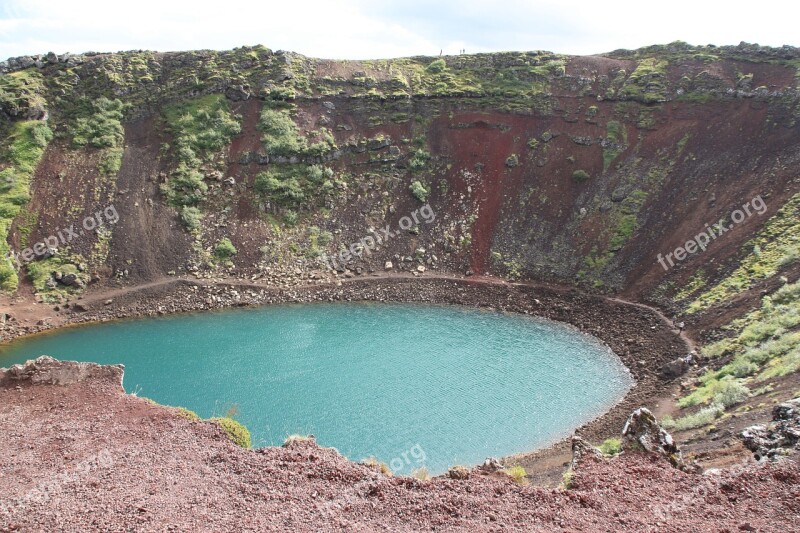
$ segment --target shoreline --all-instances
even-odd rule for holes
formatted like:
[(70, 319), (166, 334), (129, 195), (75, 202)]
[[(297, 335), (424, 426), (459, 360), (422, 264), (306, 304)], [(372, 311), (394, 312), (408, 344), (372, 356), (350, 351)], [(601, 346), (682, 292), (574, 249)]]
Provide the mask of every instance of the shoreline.
[[(558, 322), (590, 336), (600, 342), (619, 358), (633, 379), (633, 385), (621, 399), (602, 414), (571, 431), (591, 441), (599, 441), (618, 433), (629, 413), (637, 407), (647, 406), (666, 395), (672, 381), (661, 378), (659, 370), (664, 364), (686, 354), (693, 347), (669, 325), (663, 315), (647, 306), (606, 296), (584, 293), (574, 288), (524, 283), (510, 283), (494, 278), (460, 278), (453, 276), (392, 276), (342, 280), (341, 284), (323, 283), (287, 289), (234, 280), (206, 281), (176, 278), (159, 283), (132, 287), (115, 291), (101, 291), (88, 298), (71, 302), (69, 313), (56, 321), (35, 326), (35, 331), (13, 331), (11, 337), (2, 339), (2, 345), (38, 336), (57, 333), (67, 328), (89, 326), (122, 320), (228, 310), (240, 307), (252, 308), (269, 305), (357, 301), (383, 303), (413, 303), (453, 305), (513, 313)], [(538, 464), (569, 452), (569, 436), (542, 447), (504, 457), (504, 461), (526, 464), (534, 470), (540, 470)], [(106, 296), (115, 295), (110, 305)]]

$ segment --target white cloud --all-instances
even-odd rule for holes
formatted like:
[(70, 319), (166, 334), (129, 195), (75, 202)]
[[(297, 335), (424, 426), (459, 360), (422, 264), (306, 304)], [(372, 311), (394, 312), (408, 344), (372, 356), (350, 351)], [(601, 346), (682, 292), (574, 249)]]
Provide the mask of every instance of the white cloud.
[(132, 49), (181, 50), (204, 48), (227, 49), (240, 45), (263, 44), (271, 48), (291, 50), (318, 57), (345, 58), (371, 58), (446, 53), (466, 48), (468, 52), (545, 49), (564, 53), (587, 54), (681, 40), (696, 44), (736, 44), (741, 40), (771, 45), (798, 44), (794, 25), (800, 10), (796, 2), (772, 2), (767, 9), (739, 9), (731, 2), (724, 6), (687, 0), (648, 4), (632, 0), (620, 0), (612, 3), (544, 0), (496, 2), (471, 0), (376, 2), (369, 0), (302, 0), (269, 4), (261, 0), (239, 0), (228, 5), (220, 1), (194, 0), (143, 0), (117, 5), (105, 0), (74, 0), (66, 3), (41, 0), (6, 0), (0, 12), (0, 57), (49, 52), (115, 51)]

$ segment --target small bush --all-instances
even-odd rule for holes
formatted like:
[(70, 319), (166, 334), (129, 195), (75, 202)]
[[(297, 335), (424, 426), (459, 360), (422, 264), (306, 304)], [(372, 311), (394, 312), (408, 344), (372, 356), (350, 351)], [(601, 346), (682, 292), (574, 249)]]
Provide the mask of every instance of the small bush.
[(432, 155), (426, 150), (422, 148), (420, 148), (415, 151), (413, 156), (409, 162), (409, 166), (412, 171), (420, 171), (426, 167)]
[(574, 478), (574, 473), (571, 468), (563, 473), (562, 477), (561, 488), (567, 490), (571, 488), (573, 484)]
[(214, 256), (218, 259), (224, 261), (229, 261), (232, 257), (238, 253), (236, 249), (228, 237), (227, 237), (220, 240), (215, 247), (214, 252)]
[(243, 448), (251, 448), (251, 436), (249, 430), (243, 425), (234, 419), (227, 417), (211, 418), (211, 421), (217, 423), (230, 439), (235, 444)]
[(185, 206), (181, 209), (180, 218), (185, 227), (191, 231), (199, 230), (203, 215), (198, 208), (191, 206)]
[(520, 484), (524, 484), (526, 481), (527, 472), (522, 466), (518, 465), (503, 469), (502, 472), (510, 476), (516, 483)]
[(616, 455), (622, 452), (622, 442), (620, 438), (609, 438), (604, 441), (598, 448), (604, 455)]
[(430, 192), (419, 180), (415, 180), (409, 187), (412, 194), (421, 202), (425, 203), (429, 196)]
[(419, 468), (412, 470), (410, 476), (418, 480), (425, 481), (430, 480), (431, 476), (426, 466), (424, 466)]
[(363, 464), (374, 467), (378, 467), (381, 473), (389, 477), (393, 476), (393, 473), (390, 468), (387, 464), (383, 462), (379, 462), (375, 457), (371, 457), (364, 460)]
[(583, 182), (589, 179), (590, 175), (585, 171), (580, 169), (575, 171), (574, 171), (572, 176), (575, 181), (579, 182)]
[[(712, 424), (724, 411), (724, 407), (717, 404), (713, 404), (704, 408), (694, 414), (685, 416), (673, 421), (673, 428), (680, 431), (706, 426)], [(662, 420), (662, 426), (666, 422)]]
[(445, 60), (440, 58), (433, 61), (426, 67), (426, 72), (437, 74), (443, 72), (446, 68), (446, 64)]

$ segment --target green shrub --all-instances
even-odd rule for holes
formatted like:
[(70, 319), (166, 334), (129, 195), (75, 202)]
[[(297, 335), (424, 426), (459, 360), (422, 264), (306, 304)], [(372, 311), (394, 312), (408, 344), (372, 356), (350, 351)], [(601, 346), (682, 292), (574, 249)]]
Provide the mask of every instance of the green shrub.
[(210, 419), (211, 421), (216, 423), (227, 435), (233, 443), (243, 448), (251, 448), (251, 436), (249, 430), (243, 425), (234, 419), (227, 417), (218, 417)]
[(214, 251), (214, 255), (218, 260), (225, 261), (229, 261), (232, 257), (238, 253), (237, 250), (232, 243), (227, 237), (220, 240), (216, 245)]
[(446, 69), (446, 64), (445, 60), (440, 58), (433, 61), (425, 68), (427, 72), (436, 74), (441, 73)]
[(291, 210), (287, 210), (284, 214), (283, 218), (284, 222), (287, 226), (292, 227), (296, 225), (298, 221), (299, 217), (295, 211)]
[(429, 196), (430, 192), (419, 180), (415, 180), (410, 186), (409, 188), (412, 194), (421, 202), (425, 203)]
[(604, 441), (598, 448), (604, 455), (616, 455), (622, 452), (622, 442), (620, 438), (609, 438)]
[(724, 406), (714, 404), (704, 408), (694, 414), (685, 416), (675, 420), (671, 423), (662, 420), (663, 427), (671, 426), (676, 430), (681, 431), (706, 426), (714, 422), (724, 411)]
[(510, 476), (516, 483), (520, 484), (524, 484), (526, 480), (527, 473), (525, 469), (519, 465), (503, 469), (502, 472)]
[(119, 147), (115, 147), (104, 150), (100, 157), (98, 167), (101, 173), (106, 176), (114, 176), (119, 172), (122, 163), (123, 149)]
[(199, 230), (203, 215), (198, 208), (190, 206), (183, 206), (180, 213), (181, 220), (185, 227), (191, 231)]
[(308, 148), (307, 140), (300, 136), (299, 130), (288, 110), (263, 109), (261, 113), (258, 127), (264, 134), (262, 141), (268, 154), (273, 155), (303, 155)]
[(208, 189), (203, 176), (197, 169), (190, 167), (183, 163), (180, 163), (177, 169), (173, 171), (168, 182), (162, 187), (170, 203), (177, 207), (180, 206), (195, 206), (203, 200)]
[(427, 165), (432, 155), (427, 150), (420, 148), (415, 151), (412, 157), (409, 162), (409, 168), (413, 171), (419, 171), (424, 169)]
[(714, 392), (712, 399), (712, 403), (726, 408), (741, 402), (749, 397), (749, 389), (737, 380), (732, 379), (720, 381)]
[(122, 125), (125, 106), (122, 101), (117, 99), (111, 100), (103, 96), (91, 103), (91, 114), (87, 117), (78, 118), (70, 130), (73, 145), (79, 147), (88, 145), (97, 148), (114, 148), (120, 145), (124, 138), (124, 129)]
[(572, 176), (575, 181), (579, 182), (583, 182), (589, 179), (590, 175), (585, 171), (580, 169), (574, 171)]

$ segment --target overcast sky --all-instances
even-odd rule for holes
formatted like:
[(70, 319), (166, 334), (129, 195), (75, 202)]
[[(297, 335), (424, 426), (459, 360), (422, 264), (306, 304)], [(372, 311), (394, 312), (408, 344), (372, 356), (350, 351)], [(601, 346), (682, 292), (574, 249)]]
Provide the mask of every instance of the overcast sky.
[(589, 54), (682, 40), (694, 44), (737, 44), (741, 41), (777, 46), (785, 44), (800, 46), (798, 0), (748, 4), (745, 11), (741, 3), (674, 0), (663, 2), (625, 0), (580, 2), (575, 0), (409, 0), (401, 2), (386, 0), (241, 0), (208, 2), (204, 0), (141, 0), (122, 2), (111, 0), (0, 0), (0, 59), (29, 54), (142, 49), (164, 51), (198, 49), (228, 49), (243, 45), (262, 44), (272, 49), (291, 50), (315, 57), (356, 59), (456, 53), (463, 48), (467, 53), (510, 50), (544, 50), (572, 54)]

